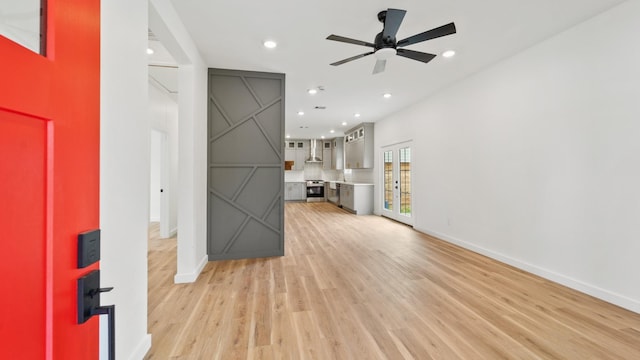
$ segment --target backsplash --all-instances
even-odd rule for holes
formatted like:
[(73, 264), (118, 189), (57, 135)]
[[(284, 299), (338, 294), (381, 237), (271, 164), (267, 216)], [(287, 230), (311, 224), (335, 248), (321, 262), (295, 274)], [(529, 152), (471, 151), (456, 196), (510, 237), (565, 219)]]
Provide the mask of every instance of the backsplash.
[(314, 180), (337, 181), (343, 181), (344, 177), (343, 170), (323, 170), (321, 164), (306, 164), (304, 170), (289, 170), (284, 172), (285, 174), (284, 178), (286, 182), (301, 182), (307, 180)]
[(322, 163), (306, 163), (304, 167), (304, 179), (307, 180), (318, 180), (322, 179), (323, 174)]
[(285, 182), (302, 182), (308, 180), (342, 181), (358, 183), (373, 183), (373, 170), (369, 169), (357, 169), (335, 170), (323, 170), (321, 165), (315, 164), (309, 164), (305, 166), (305, 170), (295, 171), (285, 171)]
[(290, 170), (292, 171), (285, 171), (284, 173), (285, 177), (284, 175), (285, 182), (301, 182), (305, 181), (304, 172), (305, 171), (296, 171)]
[(344, 177), (343, 170), (325, 170), (323, 173), (323, 180), (328, 181), (344, 181)]
[(344, 172), (344, 181), (348, 182), (359, 183), (373, 183), (373, 169), (345, 169)]

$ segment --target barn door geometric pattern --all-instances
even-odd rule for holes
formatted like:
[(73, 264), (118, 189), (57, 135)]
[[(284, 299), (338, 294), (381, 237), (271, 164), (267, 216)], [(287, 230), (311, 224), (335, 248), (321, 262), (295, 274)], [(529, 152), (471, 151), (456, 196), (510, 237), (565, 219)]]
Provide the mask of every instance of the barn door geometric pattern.
[(276, 256), (284, 256), (284, 115), (285, 75), (279, 74), (215, 69), (209, 69), (208, 96), (208, 252), (209, 260), (233, 259)]

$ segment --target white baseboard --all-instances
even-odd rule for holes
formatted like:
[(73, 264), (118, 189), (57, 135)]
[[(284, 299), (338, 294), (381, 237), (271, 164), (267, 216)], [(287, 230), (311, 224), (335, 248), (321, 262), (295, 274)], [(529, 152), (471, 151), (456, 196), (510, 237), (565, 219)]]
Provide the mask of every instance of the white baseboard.
[(476, 245), (472, 243), (431, 230), (414, 228), (418, 231), (462, 247), (523, 270), (568, 287), (581, 292), (626, 309), (640, 314), (640, 301), (598, 287), (534, 265)]
[(170, 230), (170, 232), (169, 237), (173, 237), (177, 235), (177, 227)]
[(160, 222), (160, 218), (158, 217), (150, 217), (149, 222)]
[(147, 334), (138, 345), (134, 351), (128, 359), (131, 360), (142, 360), (147, 353), (150, 349), (152, 344), (152, 338), (151, 334)]
[(194, 272), (186, 273), (179, 273), (174, 276), (174, 283), (178, 284), (179, 283), (191, 283), (196, 281), (199, 275), (202, 271), (208, 261), (208, 257), (206, 254), (201, 260)]

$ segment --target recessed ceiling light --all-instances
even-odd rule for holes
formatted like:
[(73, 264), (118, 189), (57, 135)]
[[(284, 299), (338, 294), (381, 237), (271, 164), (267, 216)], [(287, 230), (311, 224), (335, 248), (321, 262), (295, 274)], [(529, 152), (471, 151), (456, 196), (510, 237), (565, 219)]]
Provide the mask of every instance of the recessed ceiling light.
[(277, 47), (277, 43), (275, 41), (271, 40), (268, 40), (263, 43), (264, 47), (271, 49)]
[(345, 126), (347, 125), (347, 122), (341, 122), (343, 123), (340, 125)]
[(303, 111), (299, 111), (297, 114), (301, 116), (305, 114)]
[(154, 50), (150, 48), (147, 48), (146, 52), (149, 56), (150, 55), (154, 54)]
[(308, 89), (307, 92), (312, 95), (316, 94), (318, 90), (314, 88), (310, 89)]
[(324, 134), (322, 137), (321, 135), (321, 139), (325, 139), (325, 138)]
[(386, 98), (390, 98), (392, 95), (390, 93), (386, 93), (382, 95), (384, 96), (382, 97)]
[(330, 133), (333, 133), (331, 134), (335, 133), (335, 130), (331, 129), (333, 130), (330, 130)]
[(356, 113), (355, 112), (354, 117), (358, 118), (362, 115), (360, 113)]
[(288, 139), (291, 137), (288, 133), (286, 136), (287, 140)]
[(447, 50), (449, 51), (445, 51), (442, 55), (443, 57), (448, 58), (453, 57), (456, 53), (456, 52), (452, 50)]

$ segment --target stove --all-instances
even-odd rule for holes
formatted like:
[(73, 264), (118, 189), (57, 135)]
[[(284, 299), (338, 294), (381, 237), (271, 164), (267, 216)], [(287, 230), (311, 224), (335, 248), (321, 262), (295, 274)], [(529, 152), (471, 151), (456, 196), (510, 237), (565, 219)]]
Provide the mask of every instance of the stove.
[(324, 180), (306, 180), (306, 186), (307, 202), (318, 202), (325, 201), (324, 186)]

